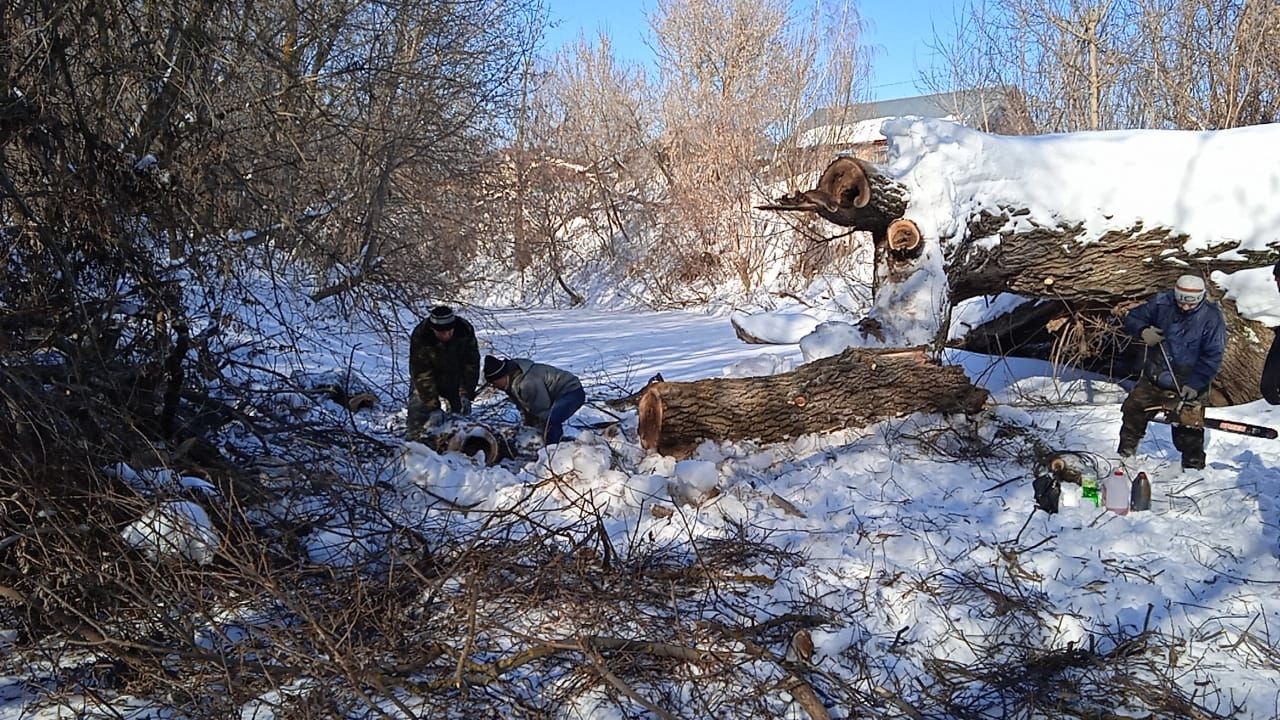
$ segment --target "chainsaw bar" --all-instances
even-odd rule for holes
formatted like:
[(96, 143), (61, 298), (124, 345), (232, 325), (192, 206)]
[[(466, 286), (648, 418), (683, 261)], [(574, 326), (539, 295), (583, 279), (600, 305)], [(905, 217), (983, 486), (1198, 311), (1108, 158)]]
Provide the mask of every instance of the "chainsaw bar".
[(1204, 417), (1201, 424), (1194, 425), (1180, 422), (1168, 412), (1155, 415), (1152, 420), (1172, 425), (1183, 425), (1189, 427), (1202, 427), (1254, 437), (1270, 439), (1275, 439), (1280, 435), (1275, 428), (1236, 421)]

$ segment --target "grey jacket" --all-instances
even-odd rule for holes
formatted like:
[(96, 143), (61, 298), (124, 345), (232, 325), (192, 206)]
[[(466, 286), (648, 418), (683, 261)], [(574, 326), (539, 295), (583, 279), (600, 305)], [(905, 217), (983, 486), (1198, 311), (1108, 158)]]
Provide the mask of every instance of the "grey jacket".
[(539, 363), (523, 358), (514, 358), (510, 361), (515, 363), (519, 370), (512, 376), (506, 392), (523, 413), (541, 420), (545, 420), (556, 400), (566, 393), (583, 389), (579, 379), (570, 372), (548, 365)]

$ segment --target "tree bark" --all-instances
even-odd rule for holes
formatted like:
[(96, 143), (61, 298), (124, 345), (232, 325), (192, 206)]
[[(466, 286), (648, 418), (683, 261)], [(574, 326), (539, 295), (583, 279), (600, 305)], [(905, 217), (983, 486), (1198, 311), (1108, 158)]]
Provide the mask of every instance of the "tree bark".
[[(772, 204), (762, 205), (757, 209), (791, 212), (815, 212), (833, 224), (869, 231), (876, 235), (883, 236), (890, 224), (905, 214), (910, 195), (906, 187), (889, 178), (873, 164), (859, 158), (843, 156), (835, 159), (824, 172), (815, 188), (811, 190), (782, 196)], [(861, 175), (865, 188), (859, 185), (857, 175)], [(860, 205), (860, 198), (868, 195), (866, 202)]]
[[(967, 331), (962, 339), (949, 343), (950, 347), (990, 355), (1033, 358), (1067, 364), (1118, 379), (1134, 378), (1142, 365), (1143, 345), (1124, 335), (1116, 309), (1108, 305), (1032, 300)], [(1228, 342), (1222, 366), (1205, 403), (1211, 406), (1242, 404), (1258, 398), (1260, 379), (1267, 349), (1251, 339), (1271, 337), (1271, 332), (1263, 324), (1243, 318), (1236, 309), (1234, 301), (1224, 300), (1220, 305), (1227, 323)], [(1098, 329), (1111, 328), (1110, 334)]]
[[(947, 269), (952, 304), (974, 297), (1010, 292), (1031, 299), (1059, 301), (1064, 309), (1063, 316), (1082, 316), (1101, 321), (1111, 316), (1111, 329), (1122, 336), (1114, 342), (1091, 342), (1095, 352), (1076, 356), (1085, 369), (1098, 371), (1107, 366), (1119, 368), (1122, 377), (1134, 366), (1116, 360), (1116, 355), (1126, 352), (1129, 341), (1119, 324), (1129, 309), (1160, 291), (1171, 287), (1178, 276), (1190, 272), (1208, 276), (1215, 271), (1231, 272), (1266, 264), (1269, 259), (1236, 252), (1242, 259), (1222, 259), (1231, 244), (1221, 244), (1191, 254), (1182, 249), (1187, 238), (1168, 229), (1136, 226), (1124, 231), (1111, 231), (1088, 243), (1082, 243), (1084, 229), (1078, 225), (1062, 225), (1001, 234), (999, 244), (963, 242), (949, 258)], [(1227, 324), (1228, 345), (1220, 372), (1215, 380), (1209, 402), (1213, 405), (1245, 403), (1260, 398), (1258, 382), (1268, 346), (1256, 339), (1269, 337), (1263, 325), (1240, 316), (1234, 302), (1224, 301), (1219, 304)], [(1004, 226), (1009, 217), (984, 215), (969, 225), (969, 238), (986, 238)], [(1010, 337), (1015, 348), (1032, 336)], [(1043, 329), (1027, 325), (1026, 330), (1033, 334)], [(1034, 353), (1025, 356), (1049, 359)]]
[(685, 457), (703, 440), (757, 439), (763, 442), (774, 442), (805, 434), (866, 425), (876, 421), (917, 412), (972, 413), (981, 409), (987, 397), (986, 391), (972, 385), (961, 368), (930, 363), (921, 348), (885, 352), (850, 349), (839, 355), (818, 360), (787, 373), (764, 377), (707, 379), (691, 382), (658, 382), (647, 385), (639, 400), (639, 435), (642, 447), (668, 454)]
[[(911, 282), (926, 243), (942, 248), (951, 307), (969, 298), (1013, 293), (1029, 299), (1056, 302), (1062, 313), (1025, 304), (997, 330), (992, 327), (963, 346), (982, 352), (992, 352), (997, 341), (1004, 355), (1052, 359), (1061, 337), (1045, 344), (1045, 332), (1056, 333), (1055, 328), (1028, 321), (1038, 317), (1088, 319), (1084, 324), (1113, 336), (1081, 343), (1089, 352), (1066, 354), (1085, 369), (1115, 368), (1114, 377), (1124, 377), (1130, 369), (1120, 360), (1130, 343), (1119, 323), (1130, 307), (1173, 285), (1175, 278), (1189, 272), (1208, 277), (1215, 271), (1231, 272), (1274, 263), (1274, 253), (1241, 252), (1232, 241), (1193, 252), (1184, 249), (1188, 237), (1165, 227), (1147, 227), (1142, 224), (1088, 238), (1083, 222), (1067, 218), (1051, 226), (1034, 223), (1025, 208), (1003, 206), (967, 219), (959, 238), (926, 237), (908, 249), (898, 237), (910, 199), (908, 191), (869, 163), (858, 160), (859, 167), (868, 180), (870, 196), (864, 207), (855, 207), (850, 196), (832, 195), (830, 186), (782, 197), (765, 209), (784, 211), (811, 211), (840, 226), (870, 231), (875, 241), (876, 295), (893, 285)], [(1233, 301), (1219, 303), (1228, 327), (1228, 348), (1210, 397), (1211, 404), (1248, 402), (1259, 398), (1258, 380), (1268, 347), (1263, 325), (1240, 316)]]

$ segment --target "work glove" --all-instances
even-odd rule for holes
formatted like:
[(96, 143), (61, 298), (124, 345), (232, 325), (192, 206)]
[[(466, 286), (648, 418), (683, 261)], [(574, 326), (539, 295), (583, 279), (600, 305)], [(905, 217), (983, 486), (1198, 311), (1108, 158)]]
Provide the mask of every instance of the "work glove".
[(1196, 400), (1199, 395), (1199, 391), (1194, 387), (1187, 385), (1182, 385), (1180, 389), (1180, 395), (1183, 400), (1188, 402)]
[(1160, 344), (1164, 338), (1163, 332), (1160, 328), (1153, 326), (1148, 326), (1141, 331), (1140, 336), (1141, 340), (1147, 345), (1152, 346)]
[(460, 399), (460, 407), (459, 411), (462, 416), (470, 416), (472, 412), (472, 400), (463, 394)]

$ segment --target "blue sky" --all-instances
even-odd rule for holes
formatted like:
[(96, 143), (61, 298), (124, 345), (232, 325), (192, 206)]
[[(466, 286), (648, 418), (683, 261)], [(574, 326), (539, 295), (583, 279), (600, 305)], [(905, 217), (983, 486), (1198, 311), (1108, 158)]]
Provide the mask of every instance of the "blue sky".
[[(865, 41), (873, 50), (871, 99), (887, 99), (926, 93), (928, 89), (918, 85), (919, 70), (933, 64), (933, 54), (928, 45), (932, 40), (935, 26), (943, 35), (953, 22), (953, 3), (940, 0), (862, 0), (857, 6), (867, 26)], [(649, 29), (645, 15), (656, 5), (653, 0), (548, 0), (551, 21), (559, 25), (551, 29), (548, 36), (548, 51), (553, 50), (583, 34), (593, 38), (601, 29), (610, 36), (617, 55), (627, 60), (649, 61), (653, 54), (644, 41)]]

